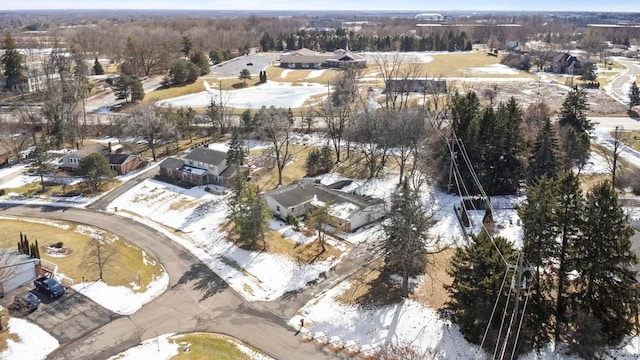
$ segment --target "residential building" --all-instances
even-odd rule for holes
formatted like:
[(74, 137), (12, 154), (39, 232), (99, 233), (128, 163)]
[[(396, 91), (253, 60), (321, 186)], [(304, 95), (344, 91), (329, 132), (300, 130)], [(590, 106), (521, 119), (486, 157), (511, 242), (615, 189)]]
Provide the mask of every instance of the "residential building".
[(108, 145), (98, 144), (93, 144), (85, 146), (80, 149), (62, 157), (60, 161), (60, 167), (62, 170), (72, 172), (76, 170), (81, 159), (93, 153), (99, 153), (107, 157), (111, 169), (116, 171), (119, 175), (123, 175), (136, 168), (142, 164), (142, 159), (139, 155), (121, 154), (122, 148), (120, 145), (113, 146), (110, 142)]
[(385, 213), (383, 200), (340, 191), (311, 180), (304, 179), (285, 186), (269, 191), (264, 194), (267, 204), (275, 216), (285, 220), (291, 215), (301, 217), (307, 214), (316, 207), (326, 205), (331, 218), (330, 225), (344, 232), (352, 232), (383, 217)]
[(552, 72), (556, 73), (572, 75), (580, 75), (582, 72), (581, 64), (577, 57), (574, 56), (567, 53), (564, 53), (559, 55), (554, 58), (551, 64), (551, 68)]
[(35, 279), (40, 260), (5, 248), (0, 248), (0, 297), (9, 292)]
[[(231, 184), (237, 175), (237, 170), (235, 166), (227, 166), (226, 161), (226, 152), (219, 151), (206, 148), (197, 148), (192, 150), (182, 158), (177, 158), (171, 157), (164, 160), (159, 167), (159, 172), (161, 176), (190, 185), (199, 186), (209, 184), (219, 184), (227, 186)], [(248, 168), (243, 167), (241, 171), (244, 177), (248, 174)]]

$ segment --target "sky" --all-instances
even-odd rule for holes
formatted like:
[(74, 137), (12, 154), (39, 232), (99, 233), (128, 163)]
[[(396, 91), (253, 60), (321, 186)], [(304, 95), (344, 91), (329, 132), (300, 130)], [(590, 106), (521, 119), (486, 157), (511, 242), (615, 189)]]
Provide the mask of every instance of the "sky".
[(533, 0), (455, 0), (451, 1), (419, 0), (290, 0), (190, 0), (186, 1), (166, 0), (92, 0), (88, 1), (68, 0), (24, 0), (18, 1), (0, 0), (0, 10), (49, 9), (181, 9), (190, 10), (195, 9), (218, 10), (398, 10), (422, 12), (452, 10), (482, 10), (567, 11), (579, 9), (581, 11), (640, 12), (640, 0), (616, 0), (612, 1), (594, 0)]

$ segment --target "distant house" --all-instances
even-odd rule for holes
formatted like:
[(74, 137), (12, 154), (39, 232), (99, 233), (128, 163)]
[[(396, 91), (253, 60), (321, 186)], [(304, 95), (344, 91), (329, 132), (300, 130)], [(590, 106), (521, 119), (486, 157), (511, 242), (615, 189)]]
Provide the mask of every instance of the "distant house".
[(108, 145), (98, 144), (93, 144), (85, 146), (80, 149), (62, 157), (60, 167), (62, 170), (72, 172), (76, 170), (81, 159), (93, 153), (99, 153), (105, 156), (109, 161), (109, 165), (111, 169), (116, 171), (119, 175), (123, 175), (136, 168), (142, 163), (141, 157), (137, 155), (130, 155), (119, 153), (122, 150), (120, 146), (113, 146), (109, 143)]
[[(237, 172), (235, 166), (227, 166), (226, 161), (226, 152), (219, 151), (206, 148), (195, 148), (182, 158), (177, 158), (171, 157), (164, 160), (159, 166), (159, 175), (188, 184), (198, 186), (209, 184), (219, 184), (227, 186), (231, 184), (237, 176)], [(246, 176), (249, 169), (241, 168), (242, 174)]]
[(552, 72), (562, 74), (575, 75), (579, 75), (582, 73), (582, 69), (581, 64), (577, 57), (574, 56), (567, 53), (564, 53), (559, 55), (554, 58), (551, 64), (551, 68)]
[(385, 92), (397, 93), (398, 92), (415, 92), (425, 94), (432, 94), (447, 93), (447, 85), (445, 80), (439, 80), (424, 78), (392, 78), (387, 80)]
[(280, 66), (284, 68), (293, 69), (310, 69), (333, 68), (344, 68), (349, 67), (362, 68), (366, 67), (366, 60), (363, 56), (353, 53), (348, 50), (340, 49), (331, 54), (319, 54), (309, 49), (304, 48), (296, 50), (284, 55), (280, 59)]
[(0, 297), (9, 292), (35, 279), (36, 275), (37, 267), (40, 263), (40, 259), (31, 258), (30, 256), (13, 251), (4, 248), (0, 248)]
[(310, 180), (300, 180), (290, 185), (269, 191), (264, 194), (267, 204), (275, 216), (285, 220), (291, 215), (299, 217), (305, 215), (317, 206), (328, 205), (328, 212), (331, 218), (331, 225), (342, 231), (352, 232), (363, 226), (373, 222), (384, 216), (384, 200), (339, 191)]

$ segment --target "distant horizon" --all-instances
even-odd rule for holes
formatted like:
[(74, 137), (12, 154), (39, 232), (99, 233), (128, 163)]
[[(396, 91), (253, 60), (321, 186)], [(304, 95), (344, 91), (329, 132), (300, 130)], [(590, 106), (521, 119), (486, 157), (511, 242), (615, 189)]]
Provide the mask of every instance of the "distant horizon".
[(58, 11), (73, 10), (78, 11), (89, 10), (152, 10), (195, 11), (284, 11), (288, 12), (307, 11), (414, 12), (418, 13), (433, 12), (578, 12), (582, 13), (597, 12), (640, 13), (640, 3), (636, 0), (617, 0), (613, 4), (595, 0), (565, 1), (539, 0), (535, 1), (527, 0), (516, 2), (512, 0), (490, 0), (480, 3), (470, 0), (457, 0), (445, 3), (420, 0), (398, 0), (391, 2), (384, 0), (308, 0), (304, 2), (297, 0), (273, 0), (266, 2), (259, 0), (237, 0), (232, 2), (219, 0), (192, 0), (188, 2), (169, 0), (139, 0), (135, 1), (127, 0), (93, 1), (89, 3), (75, 0), (60, 0), (55, 2), (39, 0), (24, 0), (12, 2), (0, 11)]

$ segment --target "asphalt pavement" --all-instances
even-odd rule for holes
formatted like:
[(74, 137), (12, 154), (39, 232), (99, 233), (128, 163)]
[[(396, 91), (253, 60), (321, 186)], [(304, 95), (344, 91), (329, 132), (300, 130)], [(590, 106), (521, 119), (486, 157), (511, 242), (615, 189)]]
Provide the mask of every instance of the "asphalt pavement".
[(187, 250), (154, 229), (129, 219), (112, 214), (84, 209), (0, 204), (0, 214), (78, 222), (110, 231), (145, 250), (165, 267), (170, 279), (168, 290), (132, 315), (117, 318), (77, 339), (64, 343), (47, 358), (54, 359), (98, 359), (107, 358), (138, 344), (142, 341), (166, 333), (182, 333), (198, 331), (227, 334), (247, 343), (275, 359), (286, 360), (312, 360), (349, 358), (344, 355), (302, 340), (286, 323), (295, 309), (288, 308), (284, 313), (262, 303), (246, 301), (234, 291), (219, 277)]
[(273, 64), (280, 55), (277, 53), (257, 53), (259, 54), (254, 54), (238, 57), (211, 67), (211, 72), (217, 74), (222, 74), (237, 77), (242, 69), (246, 68), (253, 74), (257, 74), (261, 71), (266, 69), (268, 66)]

